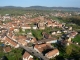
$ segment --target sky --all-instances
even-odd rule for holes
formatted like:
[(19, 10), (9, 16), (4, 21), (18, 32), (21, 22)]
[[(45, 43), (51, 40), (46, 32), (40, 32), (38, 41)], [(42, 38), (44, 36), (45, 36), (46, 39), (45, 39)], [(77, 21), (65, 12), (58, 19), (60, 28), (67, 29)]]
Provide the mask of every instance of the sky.
[(80, 0), (0, 0), (0, 6), (15, 6), (24, 7), (37, 6), (41, 6), (54, 7), (79, 7), (80, 9)]

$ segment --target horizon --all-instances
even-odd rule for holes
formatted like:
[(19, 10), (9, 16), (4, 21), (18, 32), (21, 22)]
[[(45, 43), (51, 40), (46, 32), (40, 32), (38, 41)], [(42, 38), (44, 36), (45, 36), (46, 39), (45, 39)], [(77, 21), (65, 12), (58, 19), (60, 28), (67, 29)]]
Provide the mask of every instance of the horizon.
[[(20, 7), (24, 8), (31, 7), (39, 7), (37, 6), (42, 7), (49, 7), (47, 6), (41, 6), (37, 5), (24, 7), (22, 6), (14, 6), (10, 5), (12, 6), (0, 6), (1, 7)], [(80, 8), (80, 7), (67, 7), (57, 6), (57, 7), (58, 8), (58, 7), (65, 8)], [(55, 8), (56, 6), (51, 6)], [(50, 8), (51, 8), (51, 7), (50, 7)]]
[(35, 1), (31, 0), (1, 0), (0, 2), (0, 6), (4, 7), (5, 6), (12, 6), (21, 7), (25, 7), (38, 6), (51, 7), (75, 7), (80, 8), (80, 2), (79, 4), (80, 0), (54, 0), (56, 1), (52, 0), (33, 0)]

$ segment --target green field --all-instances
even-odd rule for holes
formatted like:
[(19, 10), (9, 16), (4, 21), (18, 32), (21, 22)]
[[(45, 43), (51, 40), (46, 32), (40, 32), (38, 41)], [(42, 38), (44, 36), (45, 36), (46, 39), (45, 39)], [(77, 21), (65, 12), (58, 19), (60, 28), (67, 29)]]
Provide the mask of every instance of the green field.
[(42, 30), (38, 30), (40, 29), (36, 30), (32, 30), (32, 32), (33, 36), (39, 40), (41, 40), (43, 38), (42, 34)]

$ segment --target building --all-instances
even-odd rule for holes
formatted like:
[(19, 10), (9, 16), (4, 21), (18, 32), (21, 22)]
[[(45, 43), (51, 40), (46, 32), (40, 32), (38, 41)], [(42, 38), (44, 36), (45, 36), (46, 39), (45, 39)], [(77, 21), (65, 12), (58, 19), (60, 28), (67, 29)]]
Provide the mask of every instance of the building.
[(18, 42), (17, 40), (18, 44), (25, 46), (27, 45), (27, 42), (24, 40), (18, 40)]
[(51, 44), (49, 43), (45, 44), (39, 44), (34, 46), (34, 50), (35, 50), (40, 53), (44, 52), (43, 51), (51, 48)]
[(6, 53), (11, 51), (11, 49), (8, 45), (8, 47), (3, 48), (4, 52)]
[(26, 51), (23, 55), (23, 60), (33, 60), (33, 56), (31, 55), (27, 52)]
[(45, 39), (48, 41), (45, 43), (57, 43), (57, 38), (53, 38), (49, 39)]
[(59, 50), (57, 49), (53, 49), (55, 50), (50, 51), (44, 55), (46, 56), (46, 57), (50, 59), (50, 58), (57, 57), (55, 56), (59, 55)]
[(34, 25), (33, 24), (32, 29), (36, 29), (34, 30), (38, 29), (37, 26), (38, 25)]
[(24, 32), (25, 30), (26, 29), (31, 29), (31, 26), (27, 24), (22, 24), (21, 27)]
[(10, 45), (11, 47), (18, 48), (19, 46), (19, 44), (18, 44), (9, 38), (7, 37), (3, 38), (5, 39), (4, 42), (6, 45)]
[(38, 24), (38, 28), (42, 30), (46, 29), (45, 28), (45, 26), (44, 22), (39, 22)]
[(45, 32), (42, 32), (43, 37), (46, 39), (50, 38), (49, 37), (49, 34)]

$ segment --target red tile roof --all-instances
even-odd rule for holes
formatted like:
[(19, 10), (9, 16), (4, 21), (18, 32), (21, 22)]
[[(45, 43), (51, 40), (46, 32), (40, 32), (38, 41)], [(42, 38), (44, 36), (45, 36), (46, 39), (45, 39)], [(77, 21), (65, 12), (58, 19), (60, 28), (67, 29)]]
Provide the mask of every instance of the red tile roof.
[(35, 48), (39, 50), (41, 52), (45, 50), (45, 49), (49, 49), (51, 45), (51, 44), (48, 43), (46, 44), (35, 45)]
[(59, 52), (59, 50), (57, 49), (55, 49), (45, 54), (49, 55), (47, 56), (49, 57), (53, 56)]
[(6, 36), (6, 41), (12, 45), (13, 46), (17, 46), (17, 43), (7, 37)]
[(28, 59), (30, 55), (28, 52), (25, 52), (23, 56), (23, 58), (27, 58)]
[(9, 47), (5, 47), (3, 50), (6, 52), (10, 52), (11, 50), (11, 48)]

